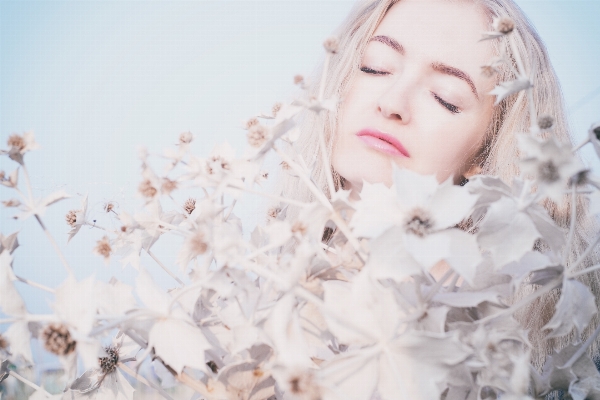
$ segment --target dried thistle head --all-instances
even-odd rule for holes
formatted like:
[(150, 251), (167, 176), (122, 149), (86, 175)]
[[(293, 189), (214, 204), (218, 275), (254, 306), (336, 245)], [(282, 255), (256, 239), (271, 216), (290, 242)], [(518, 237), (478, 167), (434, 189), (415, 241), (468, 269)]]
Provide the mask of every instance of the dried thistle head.
[(7, 145), (12, 148), (15, 149), (20, 152), (24, 150), (26, 146), (26, 142), (24, 138), (21, 136), (17, 134), (12, 134), (14, 135), (10, 135), (7, 141)]
[(104, 210), (107, 214), (108, 213), (114, 210), (115, 206), (115, 204), (111, 202), (107, 202), (104, 207)]
[(296, 221), (292, 226), (290, 231), (294, 234), (299, 234), (297, 235), (303, 236), (305, 235), (308, 229), (308, 227), (301, 221)]
[(267, 127), (259, 124), (253, 126), (248, 130), (247, 137), (248, 143), (253, 147), (259, 147), (263, 145), (267, 140), (269, 135), (269, 131)]
[(483, 65), (485, 66), (481, 66), (482, 71), (481, 72), (483, 76), (488, 77), (488, 78), (493, 76), (499, 72), (494, 66), (490, 65)]
[(143, 181), (142, 181), (138, 187), (138, 191), (142, 194), (142, 196), (149, 198), (152, 198), (157, 194), (158, 190), (153, 186), (151, 181), (147, 179)]
[(293, 81), (295, 85), (302, 85), (305, 83), (305, 79), (304, 79), (303, 75), (298, 74), (294, 76)]
[(196, 231), (188, 240), (188, 245), (191, 251), (195, 256), (203, 254), (208, 250), (208, 244), (204, 233), (200, 231)]
[(548, 115), (541, 115), (538, 119), (538, 125), (540, 129), (544, 130), (549, 129), (553, 126), (554, 122), (554, 118), (552, 116)]
[(338, 39), (335, 37), (328, 37), (323, 43), (325, 50), (329, 53), (333, 54), (337, 53), (339, 44)]
[(104, 257), (105, 261), (109, 261), (112, 250), (109, 239), (106, 235), (103, 238), (98, 241), (97, 242), (96, 246), (93, 250), (94, 253)]
[(63, 324), (58, 324), (54, 323), (46, 326), (41, 334), (41, 340), (44, 344), (46, 350), (56, 355), (63, 356), (70, 354), (76, 349), (76, 342), (72, 337), (67, 327)]
[(177, 189), (177, 182), (169, 179), (167, 178), (163, 178), (161, 182), (161, 192), (167, 195), (171, 193), (173, 190)]
[(0, 351), (4, 351), (8, 349), (9, 345), (9, 343), (7, 339), (0, 334)]
[(247, 130), (254, 126), (259, 124), (259, 120), (255, 117), (251, 117), (253, 118), (248, 119), (245, 124), (245, 129)]
[(291, 168), (291, 167), (286, 161), (282, 161), (280, 164), (282, 170), (290, 170)]
[(267, 216), (269, 220), (276, 219), (279, 214), (281, 211), (281, 209), (276, 207), (272, 207), (267, 210)]
[(72, 227), (75, 227), (77, 219), (77, 214), (78, 210), (71, 210), (66, 214), (65, 218), (66, 222)]
[(315, 378), (312, 372), (308, 371), (294, 371), (287, 377), (287, 384), (291, 395), (296, 399), (313, 400), (318, 400), (322, 397), (320, 386), (315, 382)]
[(187, 131), (189, 132), (184, 132), (180, 134), (179, 139), (179, 143), (182, 144), (189, 144), (193, 140), (193, 136), (191, 132)]
[(509, 17), (505, 16), (497, 19), (494, 24), (494, 27), (496, 31), (504, 34), (507, 34), (513, 31), (515, 27), (515, 24), (513, 20)]
[(195, 210), (196, 200), (193, 198), (188, 198), (185, 202), (183, 206), (184, 209), (187, 213), (189, 216)]
[(272, 108), (272, 115), (275, 116), (276, 116), (279, 111), (281, 110), (282, 106), (283, 106), (281, 102), (278, 102), (274, 104)]
[(116, 370), (119, 360), (119, 348), (114, 346), (110, 346), (105, 348), (107, 355), (106, 357), (100, 357), (99, 360), (100, 369), (102, 370), (103, 374), (108, 374), (113, 372)]
[(433, 227), (433, 224), (431, 220), (431, 217), (427, 211), (420, 208), (416, 206), (408, 215), (405, 226), (407, 233), (411, 233), (416, 235), (422, 237), (430, 233)]

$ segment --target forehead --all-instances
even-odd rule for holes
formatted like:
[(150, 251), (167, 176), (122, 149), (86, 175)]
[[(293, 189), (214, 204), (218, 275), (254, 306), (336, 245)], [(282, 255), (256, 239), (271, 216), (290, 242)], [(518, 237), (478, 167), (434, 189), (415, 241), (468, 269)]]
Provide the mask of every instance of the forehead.
[(434, 61), (456, 64), (460, 64), (464, 67), (475, 63), (477, 68), (489, 61), (492, 51), (489, 41), (479, 42), (483, 31), (489, 30), (489, 21), (482, 7), (470, 1), (434, 0), (401, 0), (390, 8), (377, 28), (374, 35), (384, 35), (392, 37), (402, 45), (408, 56), (422, 56)]

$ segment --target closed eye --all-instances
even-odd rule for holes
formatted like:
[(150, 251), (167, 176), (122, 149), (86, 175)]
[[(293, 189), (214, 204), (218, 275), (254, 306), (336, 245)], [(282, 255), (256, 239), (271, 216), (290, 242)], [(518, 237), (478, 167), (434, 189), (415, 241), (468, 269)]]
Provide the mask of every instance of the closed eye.
[(458, 107), (452, 104), (447, 102), (436, 94), (432, 93), (435, 98), (440, 104), (451, 112), (451, 113), (456, 114), (460, 113), (461, 111)]
[(387, 72), (375, 70), (371, 68), (367, 67), (361, 67), (360, 69), (361, 71), (369, 74), (378, 75), (386, 75), (387, 73)]

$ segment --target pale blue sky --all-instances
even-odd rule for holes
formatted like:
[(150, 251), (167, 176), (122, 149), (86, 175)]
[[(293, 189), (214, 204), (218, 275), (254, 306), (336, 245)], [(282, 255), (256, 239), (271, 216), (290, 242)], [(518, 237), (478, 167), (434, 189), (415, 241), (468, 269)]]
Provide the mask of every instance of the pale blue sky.
[[(41, 196), (61, 187), (76, 196), (51, 208), (46, 217), (47, 224), (82, 278), (98, 268), (97, 276), (104, 280), (112, 275), (132, 279), (131, 270), (122, 271), (116, 262), (106, 269), (99, 258), (88, 254), (102, 233), (85, 228), (66, 248), (65, 212), (80, 205), (77, 193), (89, 193), (92, 211), (100, 216), (103, 201), (117, 200), (123, 208), (140, 203), (133, 195), (139, 181), (136, 146), (142, 144), (157, 152), (174, 143), (179, 133), (188, 130), (195, 134), (194, 152), (205, 156), (216, 143), (226, 140), (241, 151), (245, 142), (241, 122), (251, 116), (270, 109), (273, 102), (290, 99), (295, 92), (291, 78), (298, 73), (308, 74), (320, 59), (322, 51), (321, 43), (338, 25), (352, 6), (353, 1), (63, 1), (0, 1), (0, 145), (3, 149), (9, 134), (33, 130), (42, 149), (27, 156), (36, 193)], [(581, 141), (591, 121), (600, 120), (600, 0), (529, 1), (517, 0), (544, 38), (561, 82), (572, 119), (576, 141)], [(21, 274), (54, 287), (65, 278), (56, 256), (32, 219), (21, 226), (9, 219), (13, 212), (2, 208), (0, 212), (1, 231), (6, 234), (21, 228), (21, 247), (16, 254), (15, 269)], [(33, 311), (46, 310), (49, 296), (19, 284)], [(255, 221), (254, 202), (240, 211), (246, 220)], [(1, 158), (0, 169), (10, 171), (17, 165), (6, 158)], [(0, 199), (12, 196), (2, 187)], [(587, 160), (593, 158), (589, 148), (584, 154)], [(156, 266), (146, 260), (150, 269)]]

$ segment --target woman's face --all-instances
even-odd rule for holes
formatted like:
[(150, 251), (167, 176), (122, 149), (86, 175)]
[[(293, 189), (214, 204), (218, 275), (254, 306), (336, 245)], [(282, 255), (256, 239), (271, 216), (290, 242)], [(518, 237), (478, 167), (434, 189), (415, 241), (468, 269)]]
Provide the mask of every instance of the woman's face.
[(488, 30), (483, 11), (472, 3), (441, 0), (403, 0), (390, 8), (368, 44), (358, 72), (342, 101), (332, 163), (335, 169), (350, 183), (350, 187), (360, 190), (363, 179), (370, 183), (381, 182), (391, 185), (392, 162), (398, 166), (423, 174), (435, 174), (440, 182), (452, 176), (458, 182), (479, 149), (492, 114), (494, 97), (486, 94), (494, 88), (495, 80), (481, 75), (481, 66), (490, 62), (493, 55), (489, 41), (479, 42), (482, 31)]

